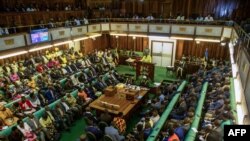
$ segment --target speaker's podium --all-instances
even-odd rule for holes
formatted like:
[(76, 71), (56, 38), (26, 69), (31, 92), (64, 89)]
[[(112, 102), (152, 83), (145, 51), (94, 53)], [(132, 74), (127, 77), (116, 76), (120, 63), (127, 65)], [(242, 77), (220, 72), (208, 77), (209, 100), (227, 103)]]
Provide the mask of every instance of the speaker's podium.
[(137, 61), (136, 64), (136, 78), (137, 78), (142, 75), (146, 75), (147, 77), (151, 79), (151, 81), (154, 81), (154, 75), (155, 67), (155, 63), (150, 63), (141, 61)]

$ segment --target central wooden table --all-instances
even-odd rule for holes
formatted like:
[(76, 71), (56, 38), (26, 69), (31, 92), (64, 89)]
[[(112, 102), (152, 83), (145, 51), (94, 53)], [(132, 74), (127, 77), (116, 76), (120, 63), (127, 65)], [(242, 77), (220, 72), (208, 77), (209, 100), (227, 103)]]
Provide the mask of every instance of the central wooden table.
[[(89, 106), (90, 107), (97, 110), (98, 111), (103, 111), (107, 110), (110, 113), (115, 115), (119, 113), (120, 112), (122, 112), (124, 117), (129, 117), (130, 114), (137, 109), (137, 108), (140, 104), (142, 100), (148, 92), (150, 90), (142, 89), (138, 93), (139, 96), (137, 97), (133, 100), (128, 100), (127, 101), (126, 96), (125, 97), (122, 93), (123, 90), (124, 92), (124, 88), (120, 89), (118, 89), (116, 94), (113, 95), (115, 96), (107, 96), (103, 94), (99, 98), (92, 102)], [(118, 107), (112, 108), (113, 107), (106, 108), (103, 103), (105, 102), (107, 102), (106, 103), (115, 105)]]

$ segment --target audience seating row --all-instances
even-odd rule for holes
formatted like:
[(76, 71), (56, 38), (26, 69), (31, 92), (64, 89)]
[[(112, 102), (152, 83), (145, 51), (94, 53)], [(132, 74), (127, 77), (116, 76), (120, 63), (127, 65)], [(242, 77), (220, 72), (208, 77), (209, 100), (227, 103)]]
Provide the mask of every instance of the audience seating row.
[[(10, 134), (11, 133), (11, 129), (13, 126), (17, 126), (15, 125), (13, 125), (7, 128), (8, 129), (3, 130), (0, 132), (0, 136), (6, 136)], [(37, 117), (38, 119), (42, 116), (44, 112), (44, 108), (41, 108), (38, 112), (37, 110), (34, 114), (36, 118)], [(12, 107), (13, 104), (20, 101), (22, 99), (17, 99), (17, 100), (10, 102), (4, 106), (7, 107), (9, 108)], [(64, 78), (60, 80), (60, 83), (62, 87), (64, 87), (67, 81), (67, 78)], [(47, 105), (51, 108), (54, 108), (56, 104), (61, 100), (59, 99), (55, 101), (49, 105)], [(75, 98), (77, 96), (78, 92), (78, 90), (73, 90), (75, 91), (71, 92), (71, 96), (72, 94)], [(28, 117), (27, 117), (22, 120), (25, 121), (26, 121)], [(77, 72), (79, 73), (75, 73), (78, 75), (80, 75), (81, 72)], [(27, 98), (29, 98), (29, 95), (24, 96)], [(37, 78), (37, 76), (34, 77)]]
[(206, 96), (206, 94), (208, 86), (208, 82), (205, 82), (203, 85), (203, 86), (200, 97), (198, 103), (198, 105), (197, 105), (194, 118), (190, 128), (189, 129), (188, 133), (186, 134), (185, 141), (194, 141), (196, 136), (197, 130), (199, 125), (202, 112), (202, 110)]
[(154, 128), (153, 129), (149, 137), (148, 137), (147, 141), (155, 141), (157, 138), (162, 128), (165, 123), (165, 122), (173, 109), (179, 98), (182, 92), (187, 84), (187, 81), (183, 81), (177, 90), (178, 92), (172, 99), (168, 105), (166, 109), (163, 113), (161, 117)]
[(236, 122), (238, 121), (237, 116), (236, 105), (235, 90), (234, 84), (234, 80), (232, 77), (230, 80), (230, 102), (231, 112), (232, 112)]
[[(11, 131), (11, 129), (13, 126), (17, 126), (15, 125), (13, 125), (4, 130), (0, 132), (0, 136), (6, 136), (10, 135)], [(44, 111), (44, 108), (41, 108), (41, 109), (35, 112), (34, 115), (35, 117), (39, 119), (44, 113), (45, 109)], [(49, 108), (54, 108), (56, 104), (61, 100), (59, 99), (57, 100), (47, 106), (49, 106)], [(75, 91), (71, 92), (71, 95), (75, 97), (77, 96), (78, 92), (78, 90), (73, 90)], [(22, 120), (25, 121), (29, 118), (27, 117)], [(64, 96), (63, 98), (65, 98)]]
[[(207, 86), (208, 88), (208, 83), (206, 82), (203, 86), (201, 98), (200, 98), (198, 106), (196, 110), (195, 117), (191, 126), (191, 127), (186, 136), (185, 141), (194, 141), (196, 139), (197, 133), (194, 129), (198, 129), (198, 127), (200, 122), (200, 118), (202, 113), (202, 110), (206, 94)], [(235, 93), (234, 88), (235, 90), (234, 85), (234, 81), (232, 77), (230, 80), (230, 102), (231, 112), (232, 112), (235, 119), (235, 121), (237, 121), (237, 117), (236, 104)]]
[[(5, 105), (5, 107), (10, 108), (15, 103), (19, 102), (21, 100), (20, 98), (10, 102)], [(34, 77), (35, 78), (35, 81), (38, 81), (36, 80), (38, 76), (38, 75), (36, 75)], [(29, 95), (27, 95), (24, 97), (29, 98)], [(4, 92), (2, 94), (6, 94)], [(14, 85), (11, 85), (11, 86), (14, 86)], [(40, 75), (40, 74), (39, 74)]]

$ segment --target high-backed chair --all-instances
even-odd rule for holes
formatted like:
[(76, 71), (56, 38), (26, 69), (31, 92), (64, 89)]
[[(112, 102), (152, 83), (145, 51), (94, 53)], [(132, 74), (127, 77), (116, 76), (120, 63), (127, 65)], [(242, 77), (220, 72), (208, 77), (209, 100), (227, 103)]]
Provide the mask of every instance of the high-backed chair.
[(97, 140), (96, 136), (92, 133), (88, 131), (86, 134), (88, 139), (88, 141), (97, 141)]
[(98, 126), (100, 129), (100, 130), (104, 132), (105, 131), (105, 127), (109, 126), (108, 125), (106, 122), (102, 121), (101, 120), (98, 124)]
[(113, 141), (113, 139), (108, 135), (104, 135), (104, 141)]

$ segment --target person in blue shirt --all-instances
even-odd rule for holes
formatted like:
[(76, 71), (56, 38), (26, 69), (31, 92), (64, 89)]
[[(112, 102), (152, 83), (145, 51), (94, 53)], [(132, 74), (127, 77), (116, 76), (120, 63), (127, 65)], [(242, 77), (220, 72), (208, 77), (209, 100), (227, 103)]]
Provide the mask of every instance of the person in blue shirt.
[(46, 99), (47, 99), (49, 104), (55, 101), (56, 99), (56, 98), (52, 89), (51, 88), (50, 86), (46, 91), (44, 95)]
[(88, 125), (85, 130), (87, 131), (85, 132), (90, 132), (94, 134), (97, 139), (98, 139), (102, 138), (103, 134), (101, 130), (96, 126), (94, 125), (93, 120), (89, 120), (87, 123)]
[(208, 61), (208, 48), (206, 48), (205, 53), (205, 61)]
[(113, 140), (114, 141), (124, 141), (125, 139), (125, 137), (119, 134), (118, 128), (117, 130), (114, 126), (114, 122), (112, 122), (110, 126), (106, 127), (105, 128), (105, 134), (110, 136)]

